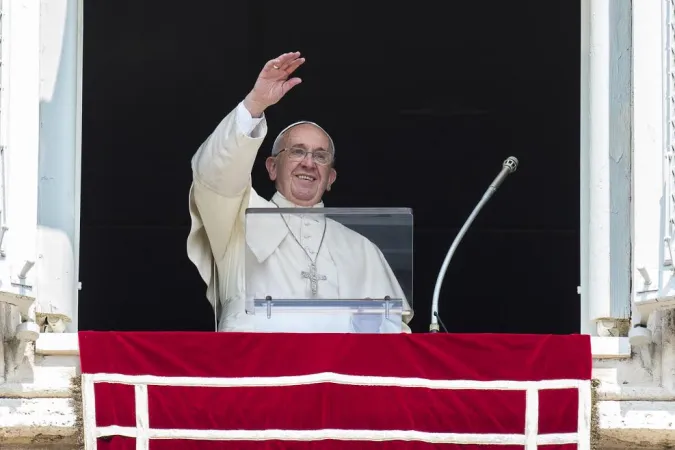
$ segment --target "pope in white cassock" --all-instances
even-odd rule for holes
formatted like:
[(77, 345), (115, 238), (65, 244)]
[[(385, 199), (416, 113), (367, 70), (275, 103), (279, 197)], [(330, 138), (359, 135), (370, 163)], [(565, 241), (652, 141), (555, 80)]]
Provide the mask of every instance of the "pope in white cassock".
[[(358, 299), (391, 297), (404, 299), (405, 323), (412, 319), (412, 311), (394, 274), (377, 246), (357, 232), (319, 214), (264, 214), (264, 220), (244, 222), (246, 208), (323, 208), (322, 195), (337, 181), (334, 166), (335, 148), (332, 139), (320, 126), (311, 122), (298, 122), (284, 129), (275, 140), (265, 166), (277, 190), (270, 201), (261, 198), (252, 187), (250, 174), (258, 151), (267, 133), (264, 111), (302, 81), (296, 77), (290, 77), (306, 60), (297, 52), (284, 54), (266, 63), (249, 94), (220, 123), (192, 158), (193, 177), (189, 206), (192, 224), (187, 244), (187, 253), (207, 285), (207, 297), (216, 311), (219, 331), (265, 331), (265, 319), (246, 313), (246, 294), (255, 293), (259, 299), (271, 294), (275, 298), (301, 299), (315, 298)], [(328, 316), (318, 319), (293, 316), (290, 328), (296, 332), (355, 331), (353, 322)], [(402, 331), (409, 332), (409, 327), (405, 324)]]

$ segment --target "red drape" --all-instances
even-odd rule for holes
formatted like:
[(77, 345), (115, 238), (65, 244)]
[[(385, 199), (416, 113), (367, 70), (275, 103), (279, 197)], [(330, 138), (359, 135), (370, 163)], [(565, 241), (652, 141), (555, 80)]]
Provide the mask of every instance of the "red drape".
[(579, 431), (579, 392), (574, 380), (589, 381), (591, 376), (590, 337), (581, 335), (566, 336), (482, 334), (258, 334), (250, 333), (80, 332), (80, 353), (85, 396), (90, 395), (85, 384), (94, 382), (93, 397), (84, 403), (95, 406), (95, 424), (85, 422), (86, 429), (109, 435), (97, 439), (99, 449), (135, 449), (138, 436), (147, 441), (150, 450), (187, 449), (300, 449), (391, 449), (478, 449), (523, 450), (526, 433), (526, 392), (518, 382), (545, 382), (534, 391), (536, 424), (529, 423), (529, 432), (553, 440), (539, 444), (537, 449), (554, 450), (577, 449), (567, 438)]

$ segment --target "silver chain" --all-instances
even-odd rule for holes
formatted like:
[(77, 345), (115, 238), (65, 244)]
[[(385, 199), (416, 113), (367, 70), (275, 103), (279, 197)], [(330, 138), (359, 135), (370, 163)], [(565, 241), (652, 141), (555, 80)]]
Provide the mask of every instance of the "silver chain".
[[(298, 245), (303, 251), (306, 255), (312, 264), (316, 264), (316, 260), (313, 260), (308, 252), (302, 245), (282, 215), (280, 215), (289, 232), (295, 241)], [(321, 239), (319, 246), (317, 250), (317, 254), (316, 258), (318, 261), (318, 256), (324, 240), (326, 233), (327, 225), (327, 221), (324, 220), (324, 227)], [(278, 204), (272, 200), (270, 201), (278, 207), (276, 208), (281, 208)]]

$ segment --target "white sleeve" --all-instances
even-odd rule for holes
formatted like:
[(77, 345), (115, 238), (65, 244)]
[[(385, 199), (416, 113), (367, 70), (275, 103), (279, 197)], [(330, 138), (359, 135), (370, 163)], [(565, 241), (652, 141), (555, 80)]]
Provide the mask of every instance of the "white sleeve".
[(252, 138), (256, 138), (260, 137), (261, 130), (257, 127), (265, 118), (264, 114), (259, 118), (253, 118), (242, 102), (240, 102), (236, 108), (236, 121), (239, 128), (238, 131)]
[(218, 194), (228, 197), (237, 197), (242, 195), (244, 189), (250, 185), (250, 175), (258, 151), (263, 141), (267, 131), (265, 118), (254, 119), (241, 103), (225, 117), (200, 147), (194, 156), (192, 162), (194, 180)]
[[(213, 253), (218, 259), (224, 255), (242, 213), (245, 208), (249, 194), (253, 195), (251, 183), (251, 172), (258, 151), (267, 132), (265, 117), (255, 120), (241, 103), (225, 117), (200, 147), (192, 158), (193, 182), (190, 191), (190, 210), (192, 218), (191, 247), (190, 252), (196, 261), (203, 254)], [(206, 245), (207, 241), (211, 248), (210, 253)]]

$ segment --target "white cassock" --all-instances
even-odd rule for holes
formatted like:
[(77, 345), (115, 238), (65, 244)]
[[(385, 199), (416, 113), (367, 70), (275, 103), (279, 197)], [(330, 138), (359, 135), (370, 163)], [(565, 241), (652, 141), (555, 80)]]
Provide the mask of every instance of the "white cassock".
[[(187, 252), (207, 286), (207, 297), (216, 310), (219, 331), (247, 331), (262, 332), (282, 328), (298, 332), (318, 332), (391, 331), (392, 324), (385, 319), (374, 328), (367, 320), (362, 323), (345, 314), (287, 315), (273, 313), (270, 320), (264, 314), (246, 314), (247, 296), (263, 299), (268, 295), (274, 298), (299, 299), (317, 298), (334, 299), (399, 298), (404, 300), (404, 322), (410, 322), (412, 311), (395, 276), (379, 248), (364, 236), (321, 214), (301, 214), (278, 214), (250, 215), (246, 224), (245, 212), (247, 208), (299, 208), (277, 192), (270, 202), (259, 196), (252, 187), (250, 175), (257, 153), (267, 132), (266, 118), (253, 119), (242, 103), (226, 116), (192, 159), (193, 181), (190, 191), (190, 211), (192, 224), (187, 243)], [(409, 328), (405, 323), (402, 331), (409, 332)], [(323, 208), (322, 202), (312, 208)], [(312, 262), (316, 270), (310, 270)]]

